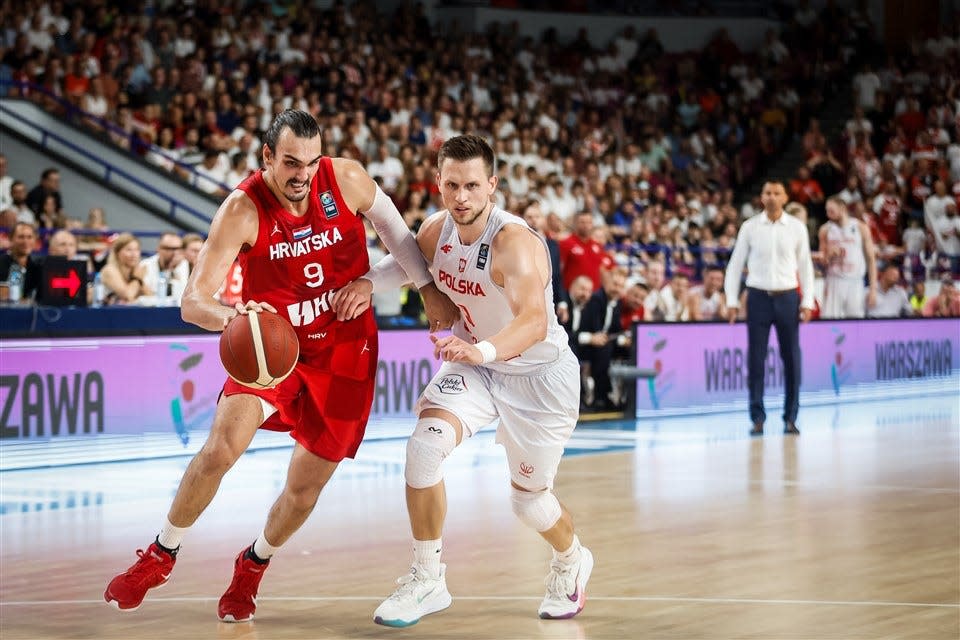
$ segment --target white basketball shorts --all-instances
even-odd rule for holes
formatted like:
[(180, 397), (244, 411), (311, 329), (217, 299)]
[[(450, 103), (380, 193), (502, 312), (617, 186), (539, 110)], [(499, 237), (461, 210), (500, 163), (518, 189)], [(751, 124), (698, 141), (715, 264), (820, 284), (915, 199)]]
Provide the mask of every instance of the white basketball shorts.
[(470, 437), (499, 418), (495, 441), (505, 447), (512, 481), (525, 489), (534, 491), (552, 487), (564, 448), (571, 436), (579, 416), (580, 377), (578, 361), (571, 351), (565, 351), (558, 360), (530, 373), (519, 375), (503, 374), (481, 366), (444, 362), (417, 402), (417, 414), (428, 408), (441, 408), (457, 416), (464, 428), (464, 437)]

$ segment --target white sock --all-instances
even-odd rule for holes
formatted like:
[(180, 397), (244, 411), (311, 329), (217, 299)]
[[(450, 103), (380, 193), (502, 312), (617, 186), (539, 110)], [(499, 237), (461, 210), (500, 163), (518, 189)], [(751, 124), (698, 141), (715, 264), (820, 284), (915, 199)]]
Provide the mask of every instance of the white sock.
[(428, 540), (424, 541), (418, 540), (413, 540), (414, 555), (415, 563), (424, 569), (428, 575), (435, 578), (439, 578), (441, 570), (440, 562), (442, 547), (442, 539), (439, 538), (435, 540)]
[(578, 537), (574, 535), (572, 544), (567, 550), (560, 552), (553, 550), (553, 555), (555, 559), (566, 565), (572, 565), (578, 562), (580, 559), (581, 546)]
[(177, 550), (181, 544), (182, 540), (189, 528), (190, 527), (177, 527), (171, 524), (167, 517), (157, 539), (159, 544), (163, 547), (172, 550)]
[(256, 556), (262, 560), (269, 560), (280, 548), (280, 546), (273, 546), (266, 540), (264, 531), (262, 531), (256, 540), (253, 546), (253, 551)]

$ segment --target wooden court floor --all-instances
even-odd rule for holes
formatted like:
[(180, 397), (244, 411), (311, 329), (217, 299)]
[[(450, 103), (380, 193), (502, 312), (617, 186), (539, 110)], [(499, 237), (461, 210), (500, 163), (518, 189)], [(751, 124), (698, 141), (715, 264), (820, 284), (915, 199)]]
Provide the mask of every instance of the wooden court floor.
[(234, 555), (258, 534), (267, 509), (281, 486), (288, 450), (245, 455), (227, 477), (215, 502), (189, 534), (169, 584), (151, 593), (139, 611), (121, 614), (102, 603), (103, 588), (154, 536), (187, 460), (179, 459), (0, 473), (4, 512), (0, 517), (0, 639), (7, 640), (58, 638), (133, 639), (493, 638), (500, 639), (729, 638), (959, 638), (960, 623), (960, 400), (954, 396), (871, 405), (844, 405), (802, 412), (799, 439), (772, 433), (760, 440), (747, 439), (742, 415), (722, 415), (614, 426), (584, 425), (575, 438), (576, 454), (563, 460), (555, 491), (575, 515), (581, 538), (597, 557), (585, 611), (573, 621), (540, 621), (536, 615), (549, 555), (545, 544), (512, 517), (502, 453), (487, 437), (470, 444), (448, 461), (449, 514), (444, 539), (452, 607), (405, 630), (375, 626), (371, 613), (410, 562), (409, 532), (403, 503), (402, 442), (363, 446), (360, 461), (342, 467), (308, 522), (274, 559), (262, 583), (255, 623), (220, 624), (215, 616), (217, 598), (229, 582)]

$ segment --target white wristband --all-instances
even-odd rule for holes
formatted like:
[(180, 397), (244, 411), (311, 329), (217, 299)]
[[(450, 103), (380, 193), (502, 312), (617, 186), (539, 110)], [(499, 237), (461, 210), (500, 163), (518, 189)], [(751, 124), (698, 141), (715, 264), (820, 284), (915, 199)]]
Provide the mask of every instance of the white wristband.
[(497, 352), (495, 347), (491, 342), (484, 340), (474, 345), (480, 352), (482, 356), (482, 364), (486, 364), (495, 361), (497, 358)]

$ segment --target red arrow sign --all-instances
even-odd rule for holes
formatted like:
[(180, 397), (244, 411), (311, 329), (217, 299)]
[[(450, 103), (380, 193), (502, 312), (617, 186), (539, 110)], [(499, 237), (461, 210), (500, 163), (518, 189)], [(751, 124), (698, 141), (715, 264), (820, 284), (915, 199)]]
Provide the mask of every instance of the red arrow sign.
[(71, 297), (75, 296), (81, 284), (78, 274), (75, 270), (69, 270), (67, 277), (52, 277), (50, 281), (50, 285), (52, 289), (67, 289), (70, 296)]

